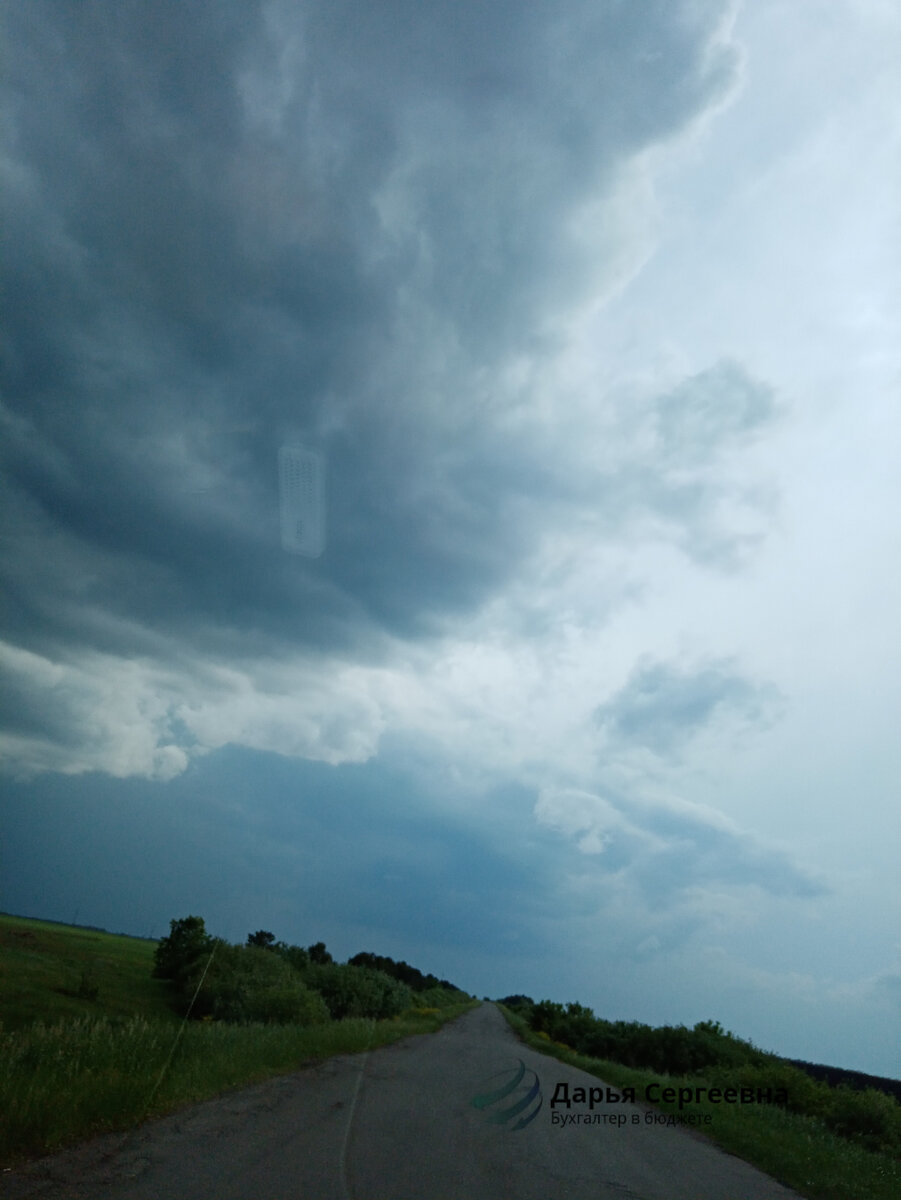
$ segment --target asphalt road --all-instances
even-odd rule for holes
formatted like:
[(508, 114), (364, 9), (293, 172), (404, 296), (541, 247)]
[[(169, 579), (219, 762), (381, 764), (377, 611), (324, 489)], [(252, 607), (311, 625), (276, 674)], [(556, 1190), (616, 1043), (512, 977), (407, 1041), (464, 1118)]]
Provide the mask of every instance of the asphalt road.
[[(495, 1006), (484, 1004), (432, 1035), (418, 1037), (364, 1054), (343, 1056), (153, 1121), (127, 1135), (99, 1140), (0, 1177), (0, 1197), (52, 1200), (402, 1200), (788, 1200), (797, 1194), (688, 1131), (645, 1124), (643, 1107), (624, 1104), (595, 1107), (595, 1114), (629, 1113), (627, 1125), (552, 1125), (550, 1104), (557, 1083), (596, 1088), (599, 1081), (520, 1044)], [(476, 1105), (471, 1101), (511, 1087), (508, 1095)], [(520, 1110), (500, 1122), (491, 1119), (519, 1103)], [(517, 1082), (519, 1060), (527, 1071)]]

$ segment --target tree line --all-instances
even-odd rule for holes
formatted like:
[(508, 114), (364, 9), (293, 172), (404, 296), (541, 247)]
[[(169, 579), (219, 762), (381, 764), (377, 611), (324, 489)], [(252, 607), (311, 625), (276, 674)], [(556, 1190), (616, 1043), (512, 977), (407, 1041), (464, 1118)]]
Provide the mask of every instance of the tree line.
[(468, 997), (460, 988), (388, 957), (362, 952), (346, 963), (336, 963), (322, 941), (305, 948), (276, 940), (271, 931), (261, 930), (249, 934), (244, 945), (236, 945), (208, 934), (203, 917), (190, 916), (170, 921), (170, 934), (160, 940), (154, 954), (153, 975), (170, 983), (177, 1006), (193, 1018), (243, 1023), (266, 1022), (310, 1025), (351, 1017), (386, 1019), (413, 1007), (444, 1008)]

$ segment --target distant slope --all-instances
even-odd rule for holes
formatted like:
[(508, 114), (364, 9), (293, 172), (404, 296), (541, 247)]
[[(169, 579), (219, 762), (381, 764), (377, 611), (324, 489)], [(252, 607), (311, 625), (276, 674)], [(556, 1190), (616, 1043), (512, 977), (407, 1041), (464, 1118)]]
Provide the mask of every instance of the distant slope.
[(151, 977), (156, 941), (0, 913), (0, 1021), (7, 1030), (21, 1029), (38, 1021), (50, 1022), (84, 1016), (129, 1017), (134, 1015), (176, 1021), (167, 984)]
[(870, 1088), (884, 1092), (901, 1102), (901, 1081), (884, 1077), (879, 1077), (856, 1071), (813, 1063), (801, 1060), (783, 1058), (782, 1061), (786, 1062), (817, 1080), (828, 1083), (832, 1087), (843, 1085), (859, 1092)]

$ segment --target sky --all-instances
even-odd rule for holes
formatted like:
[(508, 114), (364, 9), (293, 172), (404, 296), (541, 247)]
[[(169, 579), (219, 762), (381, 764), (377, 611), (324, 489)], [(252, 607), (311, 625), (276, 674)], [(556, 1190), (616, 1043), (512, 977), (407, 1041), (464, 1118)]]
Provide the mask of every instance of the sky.
[[(890, 1), (560, 0), (384, 0), (9, 4), (3, 105), (2, 666), (0, 908), (158, 938), (173, 918), (199, 913), (210, 931), (235, 942), (261, 927), (303, 946), (322, 939), (339, 960), (365, 949), (408, 961), (477, 994), (580, 1001), (605, 1018), (688, 1025), (713, 1018), (767, 1051), (901, 1077), (901, 737), (901, 411), (899, 188), (901, 10)], [(290, 499), (285, 462), (307, 469), (308, 499)]]

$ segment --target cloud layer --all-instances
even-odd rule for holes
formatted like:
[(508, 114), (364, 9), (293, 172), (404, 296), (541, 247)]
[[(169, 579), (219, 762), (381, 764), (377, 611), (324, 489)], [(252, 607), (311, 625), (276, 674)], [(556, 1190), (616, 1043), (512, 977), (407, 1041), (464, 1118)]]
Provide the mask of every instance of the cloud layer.
[[(514, 434), (504, 419), (536, 398), (509, 384), (510, 364), (548, 352), (565, 334), (565, 313), (604, 287), (624, 231), (606, 219), (636, 158), (686, 127), (726, 94), (736, 75), (736, 53), (718, 34), (724, 6), (656, 7), (651, 20), (620, 6), (493, 6), (490, 21), (478, 5), (304, 6), (120, 6), (113, 18), (90, 6), (37, 4), (9, 16), (22, 51), (11, 66), (11, 133), (4, 159), (11, 200), (6, 275), (13, 295), (3, 407), (6, 499), (17, 520), (5, 567), (14, 640), (38, 652), (59, 644), (119, 654), (157, 634), (220, 654), (280, 654), (286, 644), (335, 653), (377, 648), (380, 633), (421, 638), (445, 615), (470, 611), (512, 578), (565, 508), (596, 506), (609, 526), (660, 509), (689, 542), (706, 500), (699, 480), (650, 482), (661, 455), (636, 453), (622, 432), (606, 470), (592, 471), (558, 444), (550, 456), (532, 420)], [(721, 365), (663, 405), (658, 424), (672, 468), (683, 469), (761, 413), (758, 387), (737, 366)], [(275, 452), (297, 430), (322, 446), (329, 470), (329, 555), (313, 567), (278, 552)], [(737, 415), (703, 416), (715, 394)]]
[[(709, 986), (773, 1001), (781, 983), (814, 1012), (819, 979), (834, 1013), (892, 1006), (898, 969), (876, 936), (822, 937), (861, 877), (847, 797), (863, 788), (850, 760), (870, 763), (875, 854), (890, 844), (885, 621), (891, 519), (885, 499), (892, 406), (866, 400), (888, 371), (883, 302), (840, 272), (832, 216), (817, 228), (819, 197), (835, 218), (846, 194), (814, 168), (848, 152), (828, 120), (801, 146), (821, 102), (823, 47), (849, 15), (793, 18), (794, 43), (779, 42), (780, 6), (713, 0), (606, 2), (276, 0), (94, 4), (37, 0), (5, 10), (10, 59), (3, 81), (6, 311), (0, 384), (0, 585), (5, 596), (0, 751), (14, 786), (22, 896), (45, 868), (28, 829), (56, 830), (44, 884), (78, 890), (79, 816), (114, 858), (154, 845), (163, 906), (214, 895), (224, 923), (240, 920), (215, 881), (234, 870), (245, 893), (286, 916), (312, 906), (338, 938), (370, 919), (402, 957), (434, 942), (490, 976), (502, 959), (529, 978), (591, 987), (629, 1018), (649, 988), (695, 1004)], [(279, 448), (311, 447), (325, 466), (324, 547), (318, 558), (285, 552), (280, 521)], [(857, 262), (857, 226), (877, 245), (857, 188), (839, 241)], [(107, 880), (98, 866), (92, 904), (128, 892), (127, 870)], [(871, 8), (853, 47), (890, 44)], [(165, 849), (184, 812), (192, 833), (170, 871)], [(866, 121), (857, 171), (883, 160)], [(846, 62), (834, 103), (858, 95)], [(573, 961), (608, 964), (607, 975), (578, 975)], [(800, 95), (809, 49), (814, 91)]]

